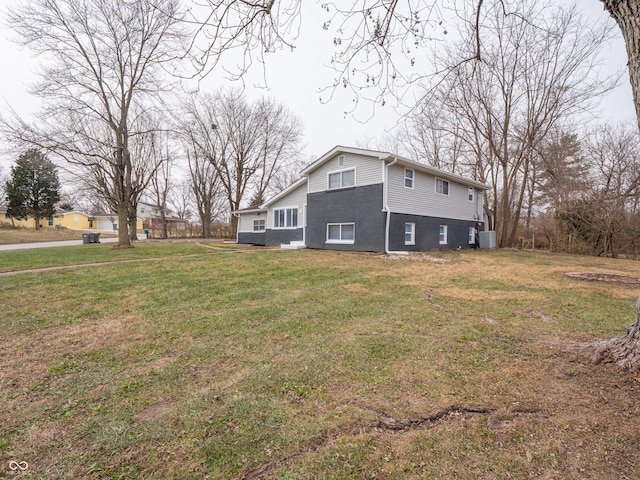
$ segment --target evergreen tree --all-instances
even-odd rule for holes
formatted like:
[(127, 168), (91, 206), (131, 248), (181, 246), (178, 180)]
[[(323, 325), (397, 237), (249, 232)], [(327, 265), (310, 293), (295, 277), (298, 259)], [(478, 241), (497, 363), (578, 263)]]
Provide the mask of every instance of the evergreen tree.
[(7, 213), (12, 217), (24, 219), (31, 217), (35, 219), (35, 228), (40, 229), (40, 219), (52, 216), (55, 212), (54, 204), (60, 200), (59, 192), (60, 186), (56, 168), (54, 164), (49, 160), (38, 149), (29, 149), (18, 157), (14, 166), (12, 166), (10, 178), (6, 183)]
[(564, 132), (551, 133), (549, 140), (542, 147), (540, 162), (539, 193), (550, 205), (553, 210), (557, 213), (578, 197), (587, 189), (589, 165), (582, 154), (580, 142), (577, 135)]

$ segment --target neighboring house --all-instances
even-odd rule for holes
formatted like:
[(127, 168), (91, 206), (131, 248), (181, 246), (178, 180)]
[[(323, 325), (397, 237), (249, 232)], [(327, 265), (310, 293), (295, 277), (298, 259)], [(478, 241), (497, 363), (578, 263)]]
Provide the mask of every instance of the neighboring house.
[[(16, 218), (9, 215), (8, 216), (6, 207), (0, 207), (0, 221), (5, 223), (10, 224), (15, 227), (32, 229), (35, 228), (35, 219), (32, 217), (28, 217), (25, 219)], [(40, 228), (52, 228), (56, 225), (54, 216), (50, 217), (45, 217), (40, 219)], [(56, 214), (62, 210), (56, 208)]]
[(56, 209), (56, 212), (53, 218), (54, 226), (59, 228), (62, 227), (70, 229), (95, 229), (95, 220), (89, 215), (79, 211), (67, 211)]
[[(162, 229), (162, 208), (163, 207), (142, 201), (138, 203), (138, 217), (142, 218), (144, 228), (153, 230), (153, 231)], [(174, 216), (172, 210), (164, 208), (164, 213), (168, 231), (177, 231), (182, 232), (186, 230), (187, 226), (187, 221), (178, 217)]]
[(302, 178), (258, 207), (244, 209), (233, 212), (238, 218), (237, 242), (270, 246), (286, 244), (321, 249), (387, 252), (466, 248), (475, 244), (475, 229), (484, 230), (483, 195), (489, 187), (485, 184), (389, 153), (355, 148), (337, 146), (302, 171)]
[[(42, 228), (65, 228), (73, 230), (93, 230), (107, 232), (113, 232), (117, 231), (117, 215), (107, 213), (94, 215), (90, 215), (80, 211), (66, 211), (56, 207), (56, 213), (52, 217), (41, 219), (40, 224)], [(12, 218), (6, 214), (6, 207), (0, 207), (0, 222), (5, 222), (17, 227), (30, 228), (35, 228), (35, 222), (33, 218), (21, 219)], [(142, 232), (143, 228), (142, 218), (137, 218), (137, 230)]]
[[(118, 215), (114, 213), (100, 213), (92, 215), (93, 223), (93, 227), (90, 228), (95, 229), (104, 232), (111, 232), (116, 233), (118, 230)], [(136, 224), (136, 228), (139, 233), (143, 230), (143, 220), (138, 216)]]
[[(146, 228), (148, 222), (152, 219), (157, 218), (161, 218), (162, 207), (157, 205), (142, 201), (139, 201), (137, 208), (137, 213), (138, 217), (142, 218)], [(165, 215), (170, 217), (170, 212), (167, 210), (165, 210)]]

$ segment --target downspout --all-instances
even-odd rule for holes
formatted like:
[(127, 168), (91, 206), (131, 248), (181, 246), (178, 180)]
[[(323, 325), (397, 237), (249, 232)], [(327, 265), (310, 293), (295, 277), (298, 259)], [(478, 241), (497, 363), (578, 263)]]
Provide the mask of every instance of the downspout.
[[(236, 244), (239, 244), (239, 228), (236, 228)], [(239, 214), (233, 213), (230, 214), (235, 217), (238, 218), (238, 224), (236, 225), (239, 225), (240, 218)]]
[(389, 239), (390, 221), (390, 217), (391, 213), (388, 204), (388, 193), (389, 167), (398, 162), (397, 157), (394, 157), (392, 162), (385, 165), (384, 174), (383, 192), (383, 196), (384, 206), (383, 211), (386, 212), (385, 231), (385, 253), (388, 255), (396, 254), (397, 255), (408, 255), (408, 251), (389, 251)]

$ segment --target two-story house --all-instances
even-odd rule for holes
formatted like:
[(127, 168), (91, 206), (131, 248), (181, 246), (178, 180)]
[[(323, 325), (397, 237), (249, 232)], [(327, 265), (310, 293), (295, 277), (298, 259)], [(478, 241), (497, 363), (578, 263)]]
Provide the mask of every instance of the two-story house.
[(286, 244), (321, 249), (386, 252), (465, 248), (475, 245), (475, 230), (484, 228), (483, 193), (489, 188), (486, 184), (457, 175), (386, 152), (337, 146), (302, 171), (302, 177), (290, 186), (258, 207), (233, 212), (238, 218), (237, 242), (270, 246)]

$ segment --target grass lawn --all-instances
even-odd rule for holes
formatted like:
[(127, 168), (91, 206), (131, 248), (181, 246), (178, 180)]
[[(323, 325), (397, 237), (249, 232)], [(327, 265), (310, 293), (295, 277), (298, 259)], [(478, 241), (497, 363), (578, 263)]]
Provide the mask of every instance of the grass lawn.
[(571, 345), (621, 335), (632, 320), (640, 286), (578, 281), (562, 275), (568, 272), (616, 273), (638, 277), (638, 261), (506, 251), (438, 253), (418, 259), (392, 259), (379, 255), (298, 250), (292, 251), (176, 243), (143, 243), (130, 250), (113, 251), (108, 244), (0, 253), (0, 462), (0, 478), (12, 478), (8, 462), (27, 462), (29, 479), (366, 479), (635, 478), (640, 458), (640, 377), (616, 372), (608, 365), (594, 366)]

